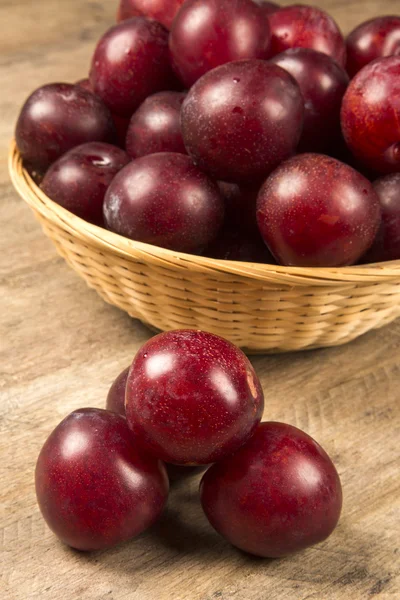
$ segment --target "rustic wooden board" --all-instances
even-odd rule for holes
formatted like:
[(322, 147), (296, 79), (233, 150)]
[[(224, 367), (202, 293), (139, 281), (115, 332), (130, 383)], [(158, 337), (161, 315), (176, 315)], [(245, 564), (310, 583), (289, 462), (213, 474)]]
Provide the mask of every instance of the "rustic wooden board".
[[(62, 546), (46, 528), (34, 500), (33, 473), (37, 453), (49, 432), (71, 410), (85, 406), (103, 407), (108, 386), (152, 332), (122, 313), (104, 304), (61, 260), (9, 183), (6, 167), (7, 148), (19, 106), (32, 89), (50, 80), (73, 81), (85, 75), (94, 41), (114, 19), (115, 2), (2, 0), (0, 7), (1, 34), (0, 39), (0, 203), (1, 217), (0, 254), (0, 384), (1, 396), (0, 483), (2, 543), (0, 597), (5, 600), (51, 599), (92, 600), (357, 600), (399, 598), (399, 449), (400, 321), (344, 347), (298, 354), (256, 358), (252, 361), (261, 376), (266, 396), (265, 419), (284, 420), (305, 429), (327, 449), (337, 464), (344, 486), (344, 512), (338, 529), (326, 543), (290, 558), (272, 561), (256, 559), (235, 550), (214, 533), (202, 513), (197, 499), (198, 474), (173, 485), (168, 509), (158, 524), (134, 542), (107, 552), (84, 555)], [(382, 13), (399, 13), (399, 0), (318, 1), (319, 5), (331, 11), (346, 32), (361, 20)]]

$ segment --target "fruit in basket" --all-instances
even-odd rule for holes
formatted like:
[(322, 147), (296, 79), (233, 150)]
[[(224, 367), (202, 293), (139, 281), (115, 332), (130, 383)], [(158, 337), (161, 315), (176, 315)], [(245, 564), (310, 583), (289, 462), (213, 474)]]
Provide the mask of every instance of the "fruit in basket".
[(301, 134), (304, 111), (304, 102), (299, 88), (292, 76), (279, 67), (260, 60), (250, 60), (230, 63), (217, 68), (204, 75), (190, 90), (182, 108), (182, 131), (186, 148), (198, 166), (219, 180), (226, 181), (254, 183), (268, 175), (278, 164), (294, 153)]
[(147, 342), (138, 352), (132, 364), (128, 378), (126, 394), (126, 414), (128, 422), (136, 438), (152, 453), (168, 462), (184, 465), (207, 464), (218, 460), (236, 450), (251, 437), (262, 416), (264, 401), (260, 382), (250, 362), (240, 350), (228, 341), (209, 333), (193, 330), (178, 330), (158, 335)]
[(305, 5), (293, 5), (283, 8), (269, 15), (268, 19), (271, 32), (271, 57), (290, 48), (299, 47), (313, 49), (331, 56), (339, 65), (344, 66), (346, 58), (345, 42), (337, 24), (326, 12), (316, 7)]
[(115, 130), (109, 110), (97, 96), (78, 86), (65, 83), (53, 83), (39, 88), (31, 94), (23, 106), (19, 115), (15, 132), (16, 142), (20, 153), (24, 161), (39, 169), (44, 170), (69, 150), (81, 144), (94, 141), (105, 142), (113, 142), (115, 138)]
[(257, 219), (262, 237), (279, 263), (284, 265), (306, 267), (338, 267), (355, 264), (372, 244), (381, 221), (379, 200), (370, 182), (359, 173), (347, 165), (327, 156), (315, 154), (302, 154), (293, 157), (276, 169), (261, 188), (257, 203)]
[(254, 0), (260, 7), (262, 10), (264, 15), (267, 16), (275, 12), (281, 8), (277, 3), (271, 2), (267, 0)]
[(376, 60), (361, 69), (351, 82), (343, 99), (341, 114), (342, 131), (347, 144), (354, 155), (368, 167), (380, 173), (400, 172), (400, 55)]
[(130, 117), (139, 106), (149, 95), (162, 90), (174, 89), (176, 81), (171, 68), (168, 47), (168, 32), (160, 23), (141, 17), (136, 17), (111, 28), (105, 33), (98, 43), (93, 56), (90, 74), (90, 82), (94, 90), (114, 114), (123, 117)]
[(111, 412), (98, 409), (82, 409), (73, 412), (60, 423), (45, 442), (37, 461), (35, 478), (38, 503), (44, 518), (50, 528), (63, 542), (77, 549), (87, 551), (107, 548), (136, 536), (149, 527), (160, 516), (168, 496), (168, 480), (164, 464), (143, 452), (138, 446), (124, 418)]
[(202, 75), (216, 67), (230, 62), (245, 59), (265, 59), (269, 54), (270, 37), (268, 22), (260, 8), (251, 0), (237, 0), (233, 3), (229, 0), (186, 0), (174, 21), (171, 30), (169, 42), (173, 65), (181, 80), (187, 87), (191, 87)]
[(256, 215), (256, 207), (258, 194), (261, 186), (259, 185), (251, 186), (239, 185), (218, 180), (217, 184), (225, 202), (225, 221), (228, 226), (234, 230), (245, 233), (251, 233), (258, 231)]
[(112, 145), (98, 142), (93, 142), (76, 147), (65, 154), (54, 163), (47, 172), (41, 185), (45, 194), (54, 201), (74, 214), (92, 223), (99, 225), (104, 225), (103, 210), (103, 204), (106, 191), (117, 173), (131, 161), (126, 152)]
[(129, 366), (120, 373), (111, 386), (107, 396), (106, 405), (107, 410), (117, 413), (125, 417), (125, 396), (126, 386), (129, 370)]
[(210, 467), (202, 478), (200, 489), (202, 506), (212, 526), (231, 543), (242, 550), (263, 557), (281, 557), (304, 549), (326, 539), (334, 530), (339, 520), (342, 504), (342, 492), (339, 476), (329, 456), (309, 435), (290, 425), (266, 421), (259, 426), (250, 441), (232, 456)]
[(137, 16), (144, 16), (155, 20), (163, 24), (165, 27), (170, 28), (174, 18), (179, 10), (184, 1), (185, 0), (120, 0), (120, 2), (117, 17), (117, 21), (122, 21)]
[(183, 142), (180, 119), (181, 108), (186, 95), (185, 93), (167, 91), (158, 93), (148, 97), (133, 115), (128, 128), (126, 140), (126, 148), (129, 155), (135, 158), (159, 152), (176, 152), (185, 154), (186, 150)]
[(360, 70), (375, 59), (393, 55), (400, 55), (400, 16), (381, 16), (364, 22), (357, 26), (348, 36), (346, 41), (347, 57), (347, 63), (346, 67), (349, 74), (352, 77)]
[(372, 263), (393, 260), (400, 260), (400, 173), (396, 173), (379, 178), (374, 183), (374, 188), (380, 201), (382, 216), (382, 221), (374, 242), (371, 248), (363, 258), (363, 262)]
[[(125, 144), (126, 136), (130, 120), (129, 119), (112, 114), (112, 117), (116, 131), (118, 144), (121, 148), (125, 149)], [(88, 78), (82, 79), (76, 82), (76, 86), (77, 85), (94, 93), (90, 82)]]
[(236, 228), (231, 225), (225, 225), (222, 229), (217, 238), (206, 250), (205, 255), (210, 258), (235, 261), (268, 264), (275, 264), (275, 261), (257, 230), (253, 231), (247, 231)]
[(323, 151), (333, 144), (340, 136), (340, 116), (341, 102), (349, 82), (349, 78), (345, 70), (341, 67), (328, 55), (308, 48), (291, 48), (274, 57), (271, 62), (281, 67), (290, 73), (296, 80), (304, 97), (305, 109), (303, 129), (299, 144), (298, 151)]
[(105, 221), (109, 229), (131, 239), (182, 252), (200, 252), (215, 239), (224, 219), (224, 203), (216, 184), (197, 168), (187, 155), (175, 153), (159, 153), (139, 158), (130, 163), (117, 175), (107, 191), (104, 206)]

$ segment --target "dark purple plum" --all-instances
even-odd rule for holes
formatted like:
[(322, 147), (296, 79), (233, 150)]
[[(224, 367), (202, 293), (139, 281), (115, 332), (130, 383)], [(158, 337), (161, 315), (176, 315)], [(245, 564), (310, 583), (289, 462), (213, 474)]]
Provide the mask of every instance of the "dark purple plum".
[(269, 15), (268, 19), (271, 33), (271, 57), (288, 49), (297, 47), (308, 48), (330, 55), (340, 66), (344, 67), (346, 58), (345, 42), (338, 26), (331, 16), (317, 7), (299, 4), (285, 7)]
[(183, 83), (189, 88), (204, 74), (216, 67), (230, 62), (245, 59), (264, 59), (268, 57), (270, 41), (269, 26), (261, 9), (251, 0), (186, 0), (174, 21), (171, 30), (169, 42), (173, 66)]
[(182, 108), (182, 129), (185, 146), (197, 165), (215, 178), (223, 181), (247, 183), (253, 185), (264, 178), (281, 162), (293, 154), (299, 141), (302, 129), (304, 112), (304, 102), (299, 88), (293, 77), (278, 66), (259, 60), (250, 60), (230, 63), (217, 68), (204, 75), (190, 90)]
[(237, 231), (251, 234), (258, 231), (256, 215), (256, 208), (257, 198), (261, 185), (251, 186), (241, 186), (231, 183), (220, 181), (217, 183), (225, 202), (225, 223), (230, 228)]
[(111, 412), (98, 409), (82, 409), (73, 412), (60, 423), (46, 441), (40, 453), (36, 467), (36, 493), (39, 506), (45, 520), (52, 531), (65, 543), (79, 550), (89, 551), (107, 548), (137, 536), (155, 522), (162, 512), (168, 496), (168, 478), (163, 464), (140, 449), (124, 418)]
[(130, 118), (133, 113), (148, 96), (161, 90), (175, 89), (176, 83), (171, 67), (168, 46), (168, 32), (160, 23), (141, 17), (137, 17), (110, 28), (101, 38), (94, 53), (90, 74), (90, 82), (93, 89), (110, 109), (113, 114), (123, 117)]
[(351, 265), (357, 262), (372, 244), (381, 221), (379, 200), (370, 182), (359, 173), (347, 165), (327, 156), (315, 154), (302, 154), (293, 157), (276, 169), (261, 188), (257, 204), (257, 218), (260, 231), (264, 241), (280, 264), (292, 266), (311, 267), (337, 267)]
[(290, 425), (273, 422), (264, 422), (258, 427), (250, 441), (233, 455), (210, 467), (204, 475), (200, 485), (201, 502), (205, 513), (213, 527), (232, 544), (244, 551), (258, 556), (276, 558), (300, 551), (324, 540), (330, 536), (338, 523), (342, 506), (342, 491), (340, 479), (333, 463), (322, 447), (307, 434)]
[(304, 98), (305, 108), (304, 125), (298, 149), (301, 152), (326, 150), (340, 138), (340, 112), (342, 99), (349, 83), (349, 78), (344, 69), (337, 64), (332, 58), (327, 55), (308, 48), (291, 48), (273, 58), (271, 62), (281, 67), (291, 74), (297, 82)]
[(120, 2), (117, 17), (118, 22), (123, 21), (138, 16), (142, 16), (150, 18), (162, 23), (165, 27), (169, 29), (184, 0), (120, 0)]
[(181, 109), (186, 94), (177, 92), (160, 92), (147, 98), (133, 115), (128, 128), (126, 140), (126, 148), (129, 155), (133, 158), (139, 157), (160, 152), (169, 152), (186, 153), (182, 135), (180, 119)]
[(22, 108), (17, 122), (15, 134), (18, 148), (24, 161), (40, 170), (44, 170), (69, 150), (81, 144), (94, 141), (105, 142), (114, 142), (116, 133), (110, 112), (98, 97), (79, 86), (63, 83), (54, 83), (38, 88), (27, 100)]
[[(112, 117), (116, 131), (118, 144), (121, 148), (125, 149), (125, 144), (126, 136), (130, 120), (129, 118), (120, 117), (112, 113)], [(89, 79), (83, 79), (76, 82), (76, 86), (77, 85), (94, 93), (92, 86)]]
[(364, 67), (352, 80), (343, 99), (341, 114), (341, 123), (344, 137), (352, 153), (369, 168), (379, 173), (387, 173), (400, 172), (400, 55), (376, 60)]
[(48, 170), (41, 184), (42, 189), (48, 197), (71, 212), (85, 220), (98, 225), (104, 225), (103, 210), (104, 197), (110, 184), (118, 172), (129, 163), (130, 159), (126, 152), (112, 145), (98, 142), (92, 142), (74, 148), (57, 160)]
[(349, 74), (352, 77), (365, 66), (374, 60), (380, 58), (393, 55), (400, 55), (400, 16), (381, 16), (364, 22), (357, 26), (348, 36), (346, 41), (347, 57), (347, 63), (346, 67)]
[(200, 252), (215, 239), (224, 219), (224, 202), (216, 185), (192, 163), (188, 156), (176, 153), (158, 153), (134, 160), (117, 175), (107, 192), (104, 205), (105, 222), (111, 230), (131, 239), (182, 252)]
[(114, 412), (121, 415), (125, 417), (125, 397), (126, 385), (130, 366), (128, 367), (120, 373), (113, 383), (108, 393), (107, 397), (106, 406), (107, 410)]
[(276, 262), (263, 241), (258, 231), (247, 231), (238, 229), (231, 226), (224, 226), (215, 241), (206, 249), (205, 256), (211, 258), (234, 261), (270, 264), (275, 264)]
[(251, 437), (262, 416), (264, 401), (261, 385), (251, 363), (239, 349), (229, 342), (212, 334), (196, 330), (179, 330), (161, 334), (148, 341), (138, 352), (132, 364), (128, 377), (126, 393), (126, 414), (128, 423), (136, 438), (148, 451), (170, 463), (185, 465), (199, 465), (214, 462), (235, 451)]
[(370, 263), (380, 262), (392, 260), (400, 260), (400, 172), (382, 177), (375, 181), (373, 185), (380, 201), (382, 216), (382, 222), (374, 242), (371, 248), (363, 258), (363, 262)]

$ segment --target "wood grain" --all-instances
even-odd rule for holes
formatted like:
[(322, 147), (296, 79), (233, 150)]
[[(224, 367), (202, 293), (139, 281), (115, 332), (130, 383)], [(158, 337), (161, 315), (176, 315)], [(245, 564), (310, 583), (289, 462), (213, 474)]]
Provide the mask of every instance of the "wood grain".
[[(168, 509), (159, 523), (137, 540), (107, 552), (82, 555), (61, 545), (47, 529), (36, 506), (33, 482), (35, 460), (43, 442), (57, 422), (76, 407), (104, 405), (107, 389), (114, 377), (129, 363), (138, 348), (152, 332), (104, 303), (77, 278), (61, 260), (9, 183), (6, 167), (7, 146), (20, 105), (30, 91), (45, 82), (59, 80), (73, 81), (86, 75), (94, 41), (114, 19), (115, 2), (1, 0), (0, 77), (2, 84), (0, 99), (0, 199), (1, 221), (0, 250), (0, 431), (1, 598), (8, 600), (48, 599), (97, 600), (365, 600), (372, 598), (392, 600), (400, 597), (399, 574), (399, 448), (400, 322), (368, 335), (345, 347), (299, 354), (255, 358), (253, 362), (262, 379), (266, 397), (265, 419), (284, 420), (305, 429), (325, 447), (337, 464), (344, 486), (344, 511), (338, 530), (327, 542), (285, 560), (258, 560), (235, 550), (215, 534), (203, 516), (197, 499), (198, 475), (173, 484)], [(316, 3), (333, 13), (346, 32), (359, 21), (381, 13), (399, 13), (399, 0), (332, 0)]]

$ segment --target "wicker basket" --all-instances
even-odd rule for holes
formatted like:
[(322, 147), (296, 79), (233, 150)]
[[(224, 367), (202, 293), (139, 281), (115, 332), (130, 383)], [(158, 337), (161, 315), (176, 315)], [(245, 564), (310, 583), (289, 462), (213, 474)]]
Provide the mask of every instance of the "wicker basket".
[(329, 269), (283, 267), (217, 260), (179, 253), (130, 240), (88, 223), (65, 210), (45, 196), (24, 169), (16, 145), (12, 143), (9, 158), (10, 174), (16, 190), (33, 210), (45, 233), (54, 243), (58, 252), (67, 262), (105, 301), (122, 309), (130, 315), (159, 330), (182, 328), (198, 328), (218, 334), (232, 341), (249, 353), (288, 351), (343, 344), (370, 330), (388, 324), (400, 315), (400, 261), (374, 265)]

